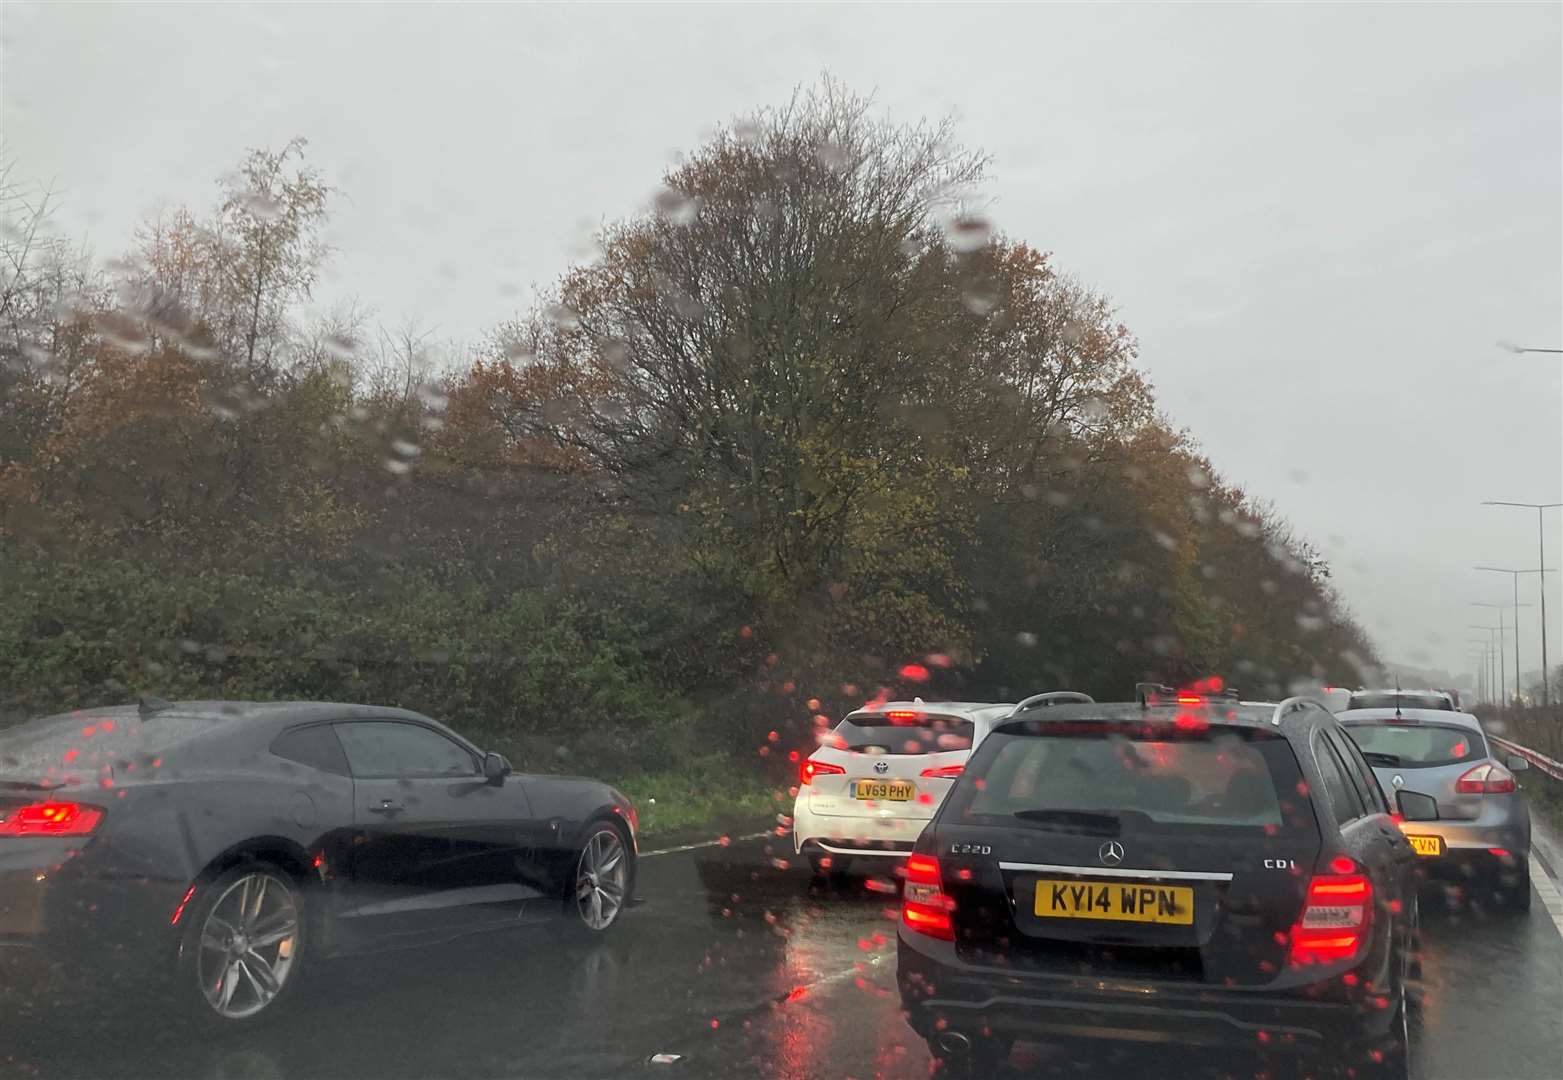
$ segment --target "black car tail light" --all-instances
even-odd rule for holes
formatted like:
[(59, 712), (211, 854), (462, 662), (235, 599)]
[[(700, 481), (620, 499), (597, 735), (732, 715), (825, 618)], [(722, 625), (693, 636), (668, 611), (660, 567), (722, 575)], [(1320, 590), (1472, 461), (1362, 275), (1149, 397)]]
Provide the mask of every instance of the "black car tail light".
[(1294, 967), (1347, 961), (1357, 956), (1366, 940), (1372, 912), (1372, 885), (1350, 859), (1336, 858), (1330, 864), (1331, 873), (1314, 875), (1308, 885), (1305, 907), (1291, 935), (1288, 963)]
[(950, 914), (954, 903), (943, 893), (941, 872), (937, 859), (928, 855), (914, 854), (909, 857), (906, 867), (906, 879), (903, 895), (902, 922), (910, 930), (947, 941), (954, 941), (953, 923)]
[(43, 801), (0, 811), (0, 836), (81, 836), (91, 834), (103, 820), (104, 812), (101, 808), (86, 804), (64, 801)]

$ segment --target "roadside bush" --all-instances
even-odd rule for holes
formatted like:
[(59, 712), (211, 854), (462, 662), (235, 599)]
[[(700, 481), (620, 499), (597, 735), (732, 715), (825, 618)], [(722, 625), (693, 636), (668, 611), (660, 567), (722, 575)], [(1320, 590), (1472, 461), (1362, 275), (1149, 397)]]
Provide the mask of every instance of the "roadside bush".
[(696, 719), (678, 697), (654, 683), (645, 659), (634, 652), (635, 630), (614, 612), (586, 612), (537, 590), (492, 597), (463, 567), (449, 567), (441, 576), (382, 567), (370, 574), (343, 573), (335, 585), (195, 569), (175, 570), (132, 559), (58, 560), (8, 550), (1, 576), (7, 602), (0, 606), (0, 723), (60, 710), (129, 701), (142, 694), (179, 698), (364, 701), (415, 709), (445, 720), (481, 743), (520, 749), (531, 741), (565, 751), (528, 756), (581, 769), (629, 763), (655, 769), (687, 751)]

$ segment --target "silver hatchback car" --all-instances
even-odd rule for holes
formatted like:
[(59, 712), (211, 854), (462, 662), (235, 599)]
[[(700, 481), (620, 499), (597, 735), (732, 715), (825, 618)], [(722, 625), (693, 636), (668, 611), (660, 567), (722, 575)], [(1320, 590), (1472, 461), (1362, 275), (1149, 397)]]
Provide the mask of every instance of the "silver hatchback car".
[(1529, 858), (1531, 829), (1528, 808), (1514, 775), (1528, 767), (1527, 761), (1514, 755), (1501, 762), (1476, 716), (1451, 709), (1402, 707), (1398, 702), (1392, 707), (1355, 708), (1336, 716), (1357, 743), (1383, 789), (1403, 817), (1401, 825), (1429, 878), (1458, 883), (1476, 903), (1518, 911), (1527, 909), (1530, 902)]

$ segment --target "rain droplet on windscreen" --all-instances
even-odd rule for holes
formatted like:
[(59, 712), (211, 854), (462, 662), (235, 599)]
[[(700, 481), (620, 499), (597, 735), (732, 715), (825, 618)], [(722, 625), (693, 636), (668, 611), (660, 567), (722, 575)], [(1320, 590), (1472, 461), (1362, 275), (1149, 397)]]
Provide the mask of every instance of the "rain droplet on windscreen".
[(991, 226), (985, 219), (969, 216), (959, 216), (947, 223), (946, 230), (946, 239), (952, 249), (958, 252), (967, 253), (981, 249), (988, 243), (992, 234)]
[(579, 328), (580, 324), (579, 312), (568, 306), (563, 304), (553, 304), (546, 309), (545, 316), (555, 326), (564, 330), (571, 330)]
[(656, 213), (670, 224), (680, 228), (693, 224), (698, 215), (698, 200), (672, 188), (664, 188), (655, 195), (653, 201)]

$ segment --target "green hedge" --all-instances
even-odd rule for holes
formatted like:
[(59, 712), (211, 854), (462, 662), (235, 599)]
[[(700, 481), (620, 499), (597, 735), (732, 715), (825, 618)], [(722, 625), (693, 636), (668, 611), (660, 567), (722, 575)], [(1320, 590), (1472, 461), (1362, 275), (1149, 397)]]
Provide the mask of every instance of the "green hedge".
[(495, 594), (469, 569), (455, 564), (436, 573), (391, 565), (364, 572), (293, 572), (279, 580), (198, 568), (178, 569), (115, 557), (60, 561), (10, 551), (0, 568), (0, 722), (72, 708), (129, 701), (144, 693), (170, 698), (363, 701), (412, 708), (445, 720), (477, 741), (546, 767), (613, 769), (671, 766), (698, 743), (695, 710), (656, 681), (645, 657), (636, 652), (637, 630), (627, 613), (582, 608), (538, 589)]

